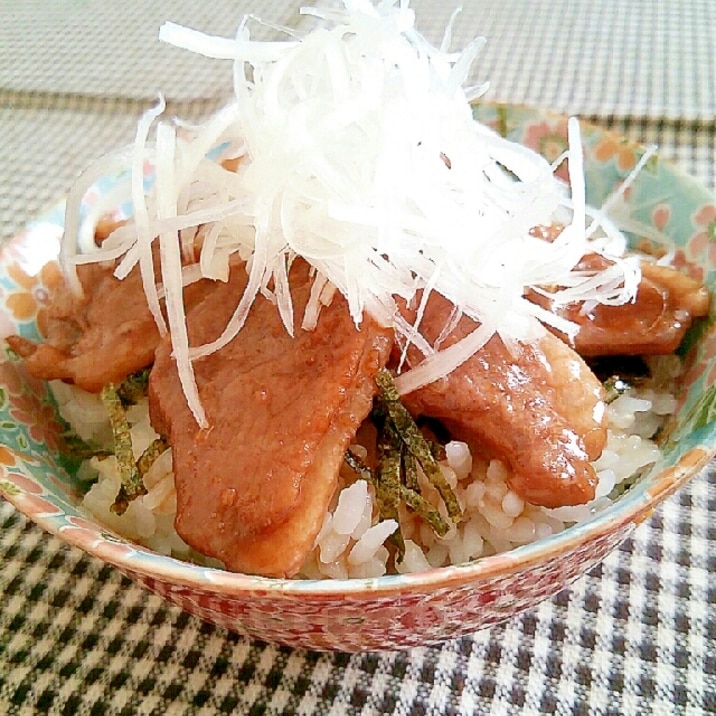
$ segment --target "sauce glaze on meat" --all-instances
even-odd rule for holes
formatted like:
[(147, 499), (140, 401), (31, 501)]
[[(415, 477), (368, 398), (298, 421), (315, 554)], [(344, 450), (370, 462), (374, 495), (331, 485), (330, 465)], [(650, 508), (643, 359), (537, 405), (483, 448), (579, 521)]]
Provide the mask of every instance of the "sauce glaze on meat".
[[(274, 303), (259, 295), (239, 336), (221, 350), (195, 362), (195, 375), (210, 429), (200, 430), (185, 402), (168, 339), (161, 342), (150, 377), (150, 407), (153, 425), (168, 437), (172, 446), (178, 505), (176, 527), (182, 538), (202, 553), (222, 560), (229, 569), (270, 576), (291, 576), (299, 570), (316, 537), (337, 484), (337, 477), (346, 449), (371, 408), (376, 388), (374, 377), (389, 357), (393, 334), (367, 317), (357, 331), (343, 297), (338, 294), (329, 306), (323, 308), (314, 331), (296, 330), (293, 338), (286, 332)], [(187, 319), (191, 344), (196, 345), (216, 338), (226, 324), (247, 279), (243, 267), (234, 268), (227, 284), (218, 286), (188, 312)], [(307, 264), (298, 260), (289, 274), (295, 315), (302, 316), (312, 288)]]
[[(514, 471), (509, 486), (530, 503), (551, 507), (589, 502), (594, 496), (598, 477), (589, 462), (600, 455), (607, 439), (602, 386), (582, 359), (558, 338), (547, 332), (538, 342), (516, 346), (511, 353), (498, 335), (493, 336), (484, 347), (447, 376), (404, 396), (405, 405), (416, 415), (440, 419), (454, 437), (505, 462)], [(438, 294), (431, 294), (421, 321), (421, 332), (432, 343), (450, 319), (452, 305)], [(477, 325), (464, 316), (442, 346), (446, 348), (471, 332)], [(418, 351), (411, 347), (407, 359), (420, 362)]]
[(76, 296), (64, 282), (57, 287), (48, 308), (46, 341), (36, 344), (19, 336), (8, 337), (8, 344), (26, 360), (28, 371), (42, 379), (63, 379), (91, 392), (99, 392), (106, 383), (120, 382), (128, 375), (151, 365), (159, 339), (159, 333), (146, 301), (139, 270), (135, 268), (124, 280), (113, 277), (114, 266), (88, 264), (77, 267), (84, 294), (81, 298)]

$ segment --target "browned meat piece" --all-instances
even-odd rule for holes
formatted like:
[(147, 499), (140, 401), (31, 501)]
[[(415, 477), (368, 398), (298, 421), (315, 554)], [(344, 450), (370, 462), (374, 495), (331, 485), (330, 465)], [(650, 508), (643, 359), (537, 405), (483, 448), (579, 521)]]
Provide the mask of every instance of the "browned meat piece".
[(111, 235), (113, 231), (127, 224), (127, 220), (120, 220), (115, 218), (111, 215), (105, 215), (99, 219), (95, 226), (94, 234), (95, 236), (95, 241), (100, 244)]
[[(574, 304), (555, 310), (557, 314), (578, 324), (579, 330), (572, 345), (581, 356), (624, 355), (657, 355), (673, 353), (677, 349), (694, 318), (707, 315), (710, 301), (708, 290), (700, 283), (675, 269), (646, 262), (641, 262), (642, 279), (634, 302), (618, 306), (598, 305), (585, 315), (581, 313), (581, 304)], [(607, 267), (608, 260), (592, 253), (580, 262), (579, 268), (601, 270)], [(528, 298), (548, 308), (548, 300), (531, 292)]]
[[(498, 458), (509, 465), (514, 475), (510, 480), (511, 488), (529, 502), (549, 507), (584, 503), (594, 498), (597, 476), (589, 462), (600, 455), (606, 440), (602, 386), (581, 358), (558, 338), (548, 333), (536, 343), (521, 345), (516, 355), (512, 355), (498, 336), (494, 336), (484, 347), (448, 376), (404, 396), (404, 403), (414, 415), (438, 418), (456, 438), (464, 440), (489, 456)], [(441, 296), (434, 294), (430, 296), (420, 329), (428, 340), (434, 341), (450, 316), (452, 306)], [(464, 316), (443, 347), (447, 347), (474, 330), (476, 324)], [(411, 348), (407, 357), (415, 364), (420, 360), (418, 352)]]
[[(221, 351), (195, 362), (196, 380), (210, 427), (200, 431), (186, 404), (167, 341), (161, 342), (150, 378), (150, 410), (153, 423), (172, 443), (177, 499), (176, 530), (193, 548), (223, 561), (229, 569), (268, 576), (295, 575), (313, 544), (337, 484), (337, 476), (346, 448), (370, 410), (375, 390), (374, 375), (387, 361), (393, 335), (366, 317), (359, 332), (350, 318), (345, 300), (337, 294), (330, 306), (323, 308), (316, 329), (310, 332), (297, 329), (293, 339), (285, 331), (275, 305), (258, 296), (239, 335)], [(187, 314), (192, 346), (217, 338), (232, 313), (246, 280), (242, 268), (232, 270), (229, 283), (220, 286)], [(309, 298), (310, 284), (306, 263), (296, 262), (290, 276), (295, 314), (300, 317)]]
[(151, 365), (159, 338), (159, 334), (145, 298), (138, 268), (121, 282), (112, 275), (113, 268), (97, 264), (79, 266), (79, 275), (85, 294), (82, 299), (77, 298), (64, 283), (58, 287), (48, 308), (46, 341), (39, 345), (18, 336), (8, 337), (8, 344), (25, 359), (29, 373), (43, 379), (62, 379), (74, 383), (88, 391), (97, 392), (107, 383), (121, 381), (129, 374)]

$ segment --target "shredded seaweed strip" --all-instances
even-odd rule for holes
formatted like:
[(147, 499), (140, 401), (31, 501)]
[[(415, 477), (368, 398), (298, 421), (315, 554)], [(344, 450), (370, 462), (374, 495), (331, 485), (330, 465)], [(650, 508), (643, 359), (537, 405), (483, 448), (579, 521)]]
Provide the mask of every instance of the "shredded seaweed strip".
[[(399, 437), (389, 422), (385, 421), (381, 427), (377, 446), (378, 458), (378, 478), (376, 482), (376, 498), (382, 519), (393, 519), (399, 523), (398, 511), (400, 500), (400, 493), (402, 466), (402, 446)], [(404, 540), (401, 532), (398, 530), (390, 536), (402, 557), (405, 550)]]
[[(379, 432), (377, 448), (378, 452), (379, 465), (376, 471), (367, 466), (362, 459), (349, 449), (345, 452), (344, 460), (349, 467), (361, 477), (371, 482), (375, 489), (376, 501), (381, 520), (393, 519), (399, 523), (398, 509), (401, 498), (401, 488), (405, 487), (401, 481), (401, 471), (400, 448), (391, 447), (382, 439)], [(402, 534), (399, 529), (388, 538), (396, 547), (400, 556), (404, 556), (405, 544)]]
[(415, 456), (403, 445), (401, 448), (401, 455), (403, 467), (405, 485), (408, 489), (416, 492), (419, 490), (418, 475), (417, 470), (418, 468)]
[(136, 464), (140, 478), (143, 478), (158, 458), (162, 454), (170, 447), (168, 443), (163, 437), (157, 437), (147, 447), (139, 458)]
[(392, 376), (388, 370), (383, 369), (376, 375), (376, 382), (380, 390), (379, 394), (376, 399), (378, 410), (385, 411), (391, 425), (405, 445), (419, 463), (428, 479), (438, 491), (444, 503), (450, 518), (455, 522), (461, 517), (461, 508), (454, 493), (445, 479), (435, 458), (434, 449), (421, 433), (417, 425), (401, 401)]
[(605, 392), (605, 403), (609, 404), (628, 391), (632, 387), (632, 383), (618, 375), (613, 375), (605, 381), (603, 384)]
[(122, 515), (127, 510), (129, 503), (138, 497), (147, 494), (140, 472), (135, 462), (132, 447), (130, 430), (122, 402), (113, 384), (108, 384), (101, 390), (101, 398), (109, 416), (114, 439), (114, 452), (117, 462), (121, 483), (121, 487), (115, 500), (110, 508), (116, 515)]
[(71, 459), (76, 460), (81, 462), (95, 457), (103, 459), (112, 455), (112, 452), (103, 448), (97, 447), (84, 440), (70, 430), (61, 435), (63, 452)]
[[(457, 522), (461, 514), (460, 506), (454, 493), (445, 479), (437, 463), (445, 454), (443, 446), (426, 438), (401, 402), (391, 374), (384, 368), (375, 379), (379, 389), (370, 417), (378, 432), (377, 443), (378, 465), (372, 470), (353, 451), (347, 450), (344, 457), (346, 464), (361, 477), (368, 480), (374, 485), (378, 509), (382, 519), (398, 519), (399, 504), (403, 502), (426, 522), (438, 536), (444, 537), (450, 529), (450, 525), (440, 513), (420, 492), (418, 473), (419, 467), (441, 496), (451, 520)], [(390, 537), (402, 559), (405, 551), (403, 534), (399, 530)]]
[[(416, 490), (401, 482), (397, 487), (398, 498), (416, 512), (433, 530), (438, 536), (443, 537), (449, 530), (449, 525), (435, 507), (429, 502)], [(363, 460), (349, 449), (345, 454), (344, 458), (347, 465), (362, 478), (371, 482), (378, 493), (378, 486), (381, 479), (377, 473), (366, 465)], [(381, 511), (381, 517), (387, 518)]]
[(410, 489), (406, 485), (401, 485), (399, 493), (401, 499), (423, 519), (433, 530), (440, 537), (444, 537), (449, 531), (450, 527), (440, 513), (419, 493)]
[(116, 389), (117, 394), (119, 398), (124, 406), (134, 405), (147, 395), (149, 377), (150, 369), (144, 369), (128, 375)]

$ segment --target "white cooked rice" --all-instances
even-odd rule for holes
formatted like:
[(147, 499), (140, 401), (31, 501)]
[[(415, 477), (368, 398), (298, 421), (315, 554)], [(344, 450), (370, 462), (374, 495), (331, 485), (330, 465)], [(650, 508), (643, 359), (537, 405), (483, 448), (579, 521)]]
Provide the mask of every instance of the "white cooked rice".
[[(386, 541), (399, 527), (395, 520), (379, 521), (373, 486), (344, 466), (337, 491), (312, 550), (299, 576), (306, 578), (363, 578), (380, 576), (390, 571), (405, 573), (465, 562), (504, 551), (550, 536), (577, 522), (582, 522), (613, 503), (609, 497), (616, 486), (658, 459), (659, 447), (650, 438), (675, 407), (675, 399), (669, 393), (632, 388), (608, 405), (608, 438), (606, 448), (594, 464), (599, 480), (595, 500), (588, 504), (550, 509), (529, 504), (508, 487), (509, 469), (498, 460), (485, 461), (474, 459), (465, 443), (454, 441), (446, 446), (446, 459), (440, 466), (463, 511), (462, 520), (440, 539), (422, 519), (401, 505), (398, 516), (405, 541), (405, 558), (395, 565)], [(176, 504), (170, 450), (165, 451), (144, 477), (148, 493), (132, 502), (121, 518), (109, 510), (121, 485), (115, 458), (92, 458), (81, 473), (94, 481), (84, 499), (84, 507), (112, 530), (157, 552), (209, 564), (218, 564), (194, 552), (178, 535), (173, 526)], [(111, 447), (111, 431), (99, 397), (59, 382), (52, 382), (53, 390), (62, 414), (81, 438)], [(149, 422), (146, 399), (127, 411), (136, 458), (156, 436)], [(423, 493), (446, 518), (446, 512), (435, 488), (419, 473)], [(365, 457), (365, 449), (358, 444), (352, 448)]]

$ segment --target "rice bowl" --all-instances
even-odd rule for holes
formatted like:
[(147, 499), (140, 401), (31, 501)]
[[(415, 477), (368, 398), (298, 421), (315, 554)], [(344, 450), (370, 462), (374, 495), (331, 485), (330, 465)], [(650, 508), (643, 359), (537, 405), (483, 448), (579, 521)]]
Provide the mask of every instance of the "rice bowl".
[[(10, 359), (0, 365), (4, 397), (0, 404), (5, 428), (0, 490), (19, 510), (61, 539), (115, 565), (128, 576), (200, 617), (256, 638), (308, 648), (353, 650), (403, 647), (432, 643), (495, 623), (553, 594), (598, 562), (665, 498), (708, 463), (716, 448), (716, 430), (713, 423), (715, 338), (709, 324), (691, 336), (685, 357), (686, 371), (673, 419), (669, 421), (660, 459), (639, 481), (610, 507), (574, 527), (502, 554), (481, 558), (461, 566), (434, 568), (411, 574), (347, 580), (282, 580), (246, 576), (171, 558), (128, 541), (99, 523), (82, 505), (85, 487), (56, 447), (61, 430), (47, 388), (28, 378)], [(640, 174), (624, 207), (638, 225), (653, 228), (652, 213), (656, 207), (670, 207), (670, 221), (660, 230), (680, 258), (713, 289), (714, 267), (695, 239), (701, 230), (692, 217), (715, 201), (704, 188), (663, 162), (654, 162), (649, 172)], [(2, 249), (0, 265), (5, 323), (29, 337), (37, 336), (37, 315), (22, 323), (15, 320), (7, 303), (8, 296), (27, 291), (7, 269), (28, 266), (28, 259), (39, 251), (48, 263), (57, 256), (62, 211), (58, 206)], [(483, 105), (475, 111), (519, 141), (534, 144), (547, 128), (556, 135), (566, 126), (563, 118), (526, 109)], [(614, 160), (595, 157), (595, 147), (609, 134), (591, 127), (585, 131), (587, 190), (596, 205), (623, 177)], [(634, 244), (653, 241), (649, 232), (634, 233)], [(640, 147), (621, 142), (638, 156)], [(111, 176), (99, 186), (111, 186)]]
[[(5, 338), (11, 352), (36, 379), (65, 381), (99, 397), (108, 415), (112, 441), (82, 440), (91, 395), (58, 396), (63, 408), (79, 418), (75, 434), (63, 438), (65, 459), (95, 454), (75, 475), (100, 475), (85, 504), (123, 537), (188, 558), (179, 538), (210, 560), (199, 563), (267, 577), (377, 578), (388, 573), (460, 564), (548, 536), (607, 507), (623, 488), (612, 465), (645, 452), (621, 478), (633, 479), (660, 455), (650, 438), (663, 428), (651, 393), (625, 388), (621, 367), (611, 369), (617, 406), (632, 405), (626, 423), (615, 409), (608, 427), (605, 386), (587, 360), (613, 356), (672, 355), (694, 321), (707, 315), (711, 296), (703, 282), (676, 269), (657, 232), (637, 233), (658, 245), (627, 250), (634, 217), (619, 217), (618, 209), (652, 159), (653, 149), (644, 152), (624, 181), (594, 206), (587, 200), (582, 133), (577, 117), (566, 120), (566, 149), (551, 161), (473, 117), (471, 104), (486, 88), (467, 83), (482, 37), (455, 53), (448, 48), (453, 17), (438, 48), (419, 33), (407, 3), (353, 4), (334, 11), (306, 8), (322, 25), (298, 36), (287, 29), (283, 43), (256, 43), (246, 16), (233, 39), (223, 40), (166, 22), (159, 38), (191, 51), (234, 62), (234, 97), (204, 122), (189, 127), (166, 116), (164, 99), (141, 115), (132, 146), (98, 159), (79, 176), (68, 195), (57, 285), (49, 291), (41, 341), (17, 333)], [(96, 176), (126, 166), (113, 190), (80, 210)], [(636, 414), (647, 412), (651, 431), (630, 430)], [(132, 204), (126, 220), (115, 215), (123, 198)], [(106, 513), (108, 489), (117, 492)]]

